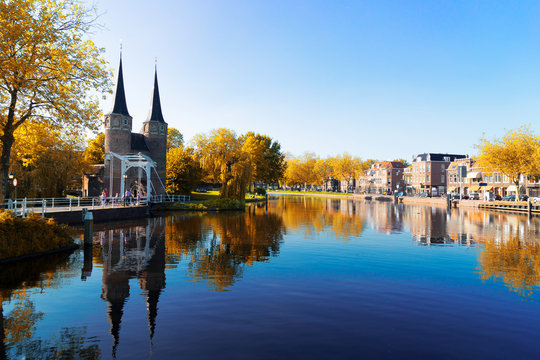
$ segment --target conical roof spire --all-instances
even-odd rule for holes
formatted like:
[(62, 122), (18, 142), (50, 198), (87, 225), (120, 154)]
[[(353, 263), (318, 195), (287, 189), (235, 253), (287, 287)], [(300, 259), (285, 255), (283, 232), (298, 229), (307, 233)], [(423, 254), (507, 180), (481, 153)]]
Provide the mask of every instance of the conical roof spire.
[(158, 86), (157, 71), (157, 67), (156, 65), (155, 72), (153, 91), (150, 110), (146, 121), (152, 121), (165, 122), (162, 113)]
[(118, 76), (114, 97), (114, 102), (110, 113), (119, 114), (123, 115), (130, 116), (128, 111), (127, 106), (125, 95), (124, 85), (123, 81), (122, 60), (121, 53), (120, 55), (120, 60)]

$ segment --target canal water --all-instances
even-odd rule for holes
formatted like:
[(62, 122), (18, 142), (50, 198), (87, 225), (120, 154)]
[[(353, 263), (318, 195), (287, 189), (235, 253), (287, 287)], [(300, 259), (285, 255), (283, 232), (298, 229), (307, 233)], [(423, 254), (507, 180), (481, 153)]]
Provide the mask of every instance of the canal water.
[(506, 213), (472, 211), (355, 200), (282, 196), (270, 199), (268, 206), (252, 206), (247, 212), (207, 213), (175, 213), (148, 219), (96, 225), (93, 250), (52, 256), (0, 268), (0, 359), (100, 358), (137, 359), (289, 359), (394, 359), (398, 358), (521, 359), (540, 358), (540, 224), (538, 218)]

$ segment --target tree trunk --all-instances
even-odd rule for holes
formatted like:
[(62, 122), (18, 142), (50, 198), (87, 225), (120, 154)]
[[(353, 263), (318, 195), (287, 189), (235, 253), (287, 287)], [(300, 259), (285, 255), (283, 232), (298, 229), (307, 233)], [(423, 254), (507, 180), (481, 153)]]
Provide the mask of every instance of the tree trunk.
[(3, 134), (0, 139), (2, 149), (0, 157), (0, 169), (2, 180), (0, 183), (0, 203), (4, 202), (6, 196), (9, 171), (11, 150), (14, 142), (14, 135), (15, 127), (13, 127), (15, 115), (15, 108), (17, 101), (18, 94), (16, 90), (11, 93), (10, 105), (7, 116), (6, 123), (3, 127)]
[(514, 182), (516, 187), (516, 192), (515, 201), (518, 202), (519, 200), (519, 175), (517, 181)]

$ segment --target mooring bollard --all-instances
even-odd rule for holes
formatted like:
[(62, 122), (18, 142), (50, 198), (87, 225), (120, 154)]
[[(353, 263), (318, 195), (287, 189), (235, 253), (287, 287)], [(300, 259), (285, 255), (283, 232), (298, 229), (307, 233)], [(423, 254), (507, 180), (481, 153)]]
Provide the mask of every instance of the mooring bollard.
[(87, 246), (92, 246), (93, 240), (93, 216), (92, 212), (86, 211), (87, 209), (83, 209), (84, 215), (84, 245)]

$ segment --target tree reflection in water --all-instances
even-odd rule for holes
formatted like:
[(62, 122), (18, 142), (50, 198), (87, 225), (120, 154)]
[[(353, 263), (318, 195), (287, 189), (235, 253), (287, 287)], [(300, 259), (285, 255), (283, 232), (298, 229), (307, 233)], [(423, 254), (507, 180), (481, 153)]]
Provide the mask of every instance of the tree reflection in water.
[(245, 266), (251, 265), (255, 262), (263, 262), (279, 254), (279, 247), (285, 231), (281, 217), (275, 214), (264, 214), (240, 213), (236, 212), (224, 214), (196, 214), (189, 216), (172, 216), (167, 218), (166, 231), (166, 244), (169, 260), (179, 261), (183, 258), (188, 260), (188, 274), (194, 281), (207, 281), (212, 289), (218, 291), (224, 291), (243, 275)]
[(483, 247), (479, 255), (479, 264), (477, 268), (480, 277), (484, 280), (492, 279), (502, 281), (510, 290), (518, 293), (523, 296), (531, 296), (540, 284), (540, 243), (522, 240), (516, 235), (512, 235), (506, 239), (502, 239), (498, 241), (491, 239), (484, 242)]
[[(97, 344), (88, 344), (85, 327), (62, 328), (58, 334), (48, 339), (34, 339), (34, 333), (38, 323), (45, 315), (37, 310), (33, 302), (30, 298), (31, 289), (38, 288), (42, 289), (53, 288), (58, 288), (64, 285), (66, 280), (77, 277), (79, 273), (77, 269), (81, 258), (64, 253), (39, 258), (0, 266), (0, 334), (2, 338), (0, 342), (0, 359), (8, 358), (8, 353), (18, 358), (42, 359), (61, 358), (73, 358), (96, 359), (100, 357), (100, 352)], [(15, 302), (12, 310), (6, 315), (3, 311), (3, 302)]]

